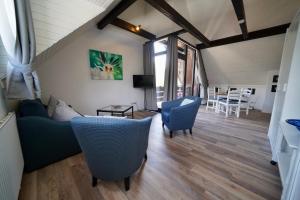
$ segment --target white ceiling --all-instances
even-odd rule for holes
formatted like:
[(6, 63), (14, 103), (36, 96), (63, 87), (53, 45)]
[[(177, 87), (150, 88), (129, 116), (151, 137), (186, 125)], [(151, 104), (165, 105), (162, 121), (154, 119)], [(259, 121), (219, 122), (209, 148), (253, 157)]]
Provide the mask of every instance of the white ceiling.
[[(213, 40), (235, 35), (241, 34), (235, 13), (232, 5), (231, 0), (167, 0), (168, 3), (192, 24), (209, 39)], [(300, 0), (244, 0), (245, 9), (248, 31), (253, 31), (291, 22), (292, 18), (300, 7)], [(142, 28), (159, 36), (181, 29), (181, 28), (146, 2), (142, 0), (138, 0), (119, 16), (122, 19), (136, 25), (142, 24)], [(194, 44), (200, 43), (199, 41), (188, 33), (187, 33), (180, 36)]]
[(72, 3), (67, 1), (55, 0), (30, 0), (33, 20), (36, 38), (37, 48), (37, 54), (39, 54), (71, 33), (87, 22), (106, 10), (109, 5), (114, 1), (112, 0), (72, 0)]
[(268, 71), (274, 70), (278, 70), (280, 65), (283, 45), (285, 36), (286, 35), (282, 34), (269, 37), (262, 38), (254, 40), (231, 44), (202, 50), (202, 54), (206, 71), (210, 84), (234, 84), (257, 85), (262, 85), (266, 84), (266, 79)]

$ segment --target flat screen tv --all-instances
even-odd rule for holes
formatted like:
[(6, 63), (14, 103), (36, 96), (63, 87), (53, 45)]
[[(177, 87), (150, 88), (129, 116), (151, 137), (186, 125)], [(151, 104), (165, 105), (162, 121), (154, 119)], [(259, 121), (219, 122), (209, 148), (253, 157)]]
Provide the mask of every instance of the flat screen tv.
[(133, 87), (136, 88), (152, 88), (153, 86), (153, 77), (154, 79), (153, 75), (133, 75)]

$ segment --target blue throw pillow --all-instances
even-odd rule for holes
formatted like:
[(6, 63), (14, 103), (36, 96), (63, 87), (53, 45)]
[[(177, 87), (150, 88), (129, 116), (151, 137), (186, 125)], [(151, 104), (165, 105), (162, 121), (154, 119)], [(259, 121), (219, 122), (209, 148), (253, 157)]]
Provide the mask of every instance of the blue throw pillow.
[(20, 116), (20, 117), (33, 116), (37, 116), (42, 117), (49, 118), (48, 113), (46, 109), (42, 103), (40, 99), (37, 99), (33, 100), (23, 100), (20, 104), (19, 110)]

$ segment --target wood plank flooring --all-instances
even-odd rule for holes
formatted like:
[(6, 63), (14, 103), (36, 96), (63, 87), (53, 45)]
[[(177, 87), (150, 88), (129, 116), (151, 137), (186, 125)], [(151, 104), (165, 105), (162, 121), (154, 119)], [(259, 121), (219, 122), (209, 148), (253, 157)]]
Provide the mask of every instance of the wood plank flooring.
[[(222, 199), (226, 200), (237, 199), (247, 200), (266, 199), (280, 199), (282, 189), (277, 167), (269, 164), (271, 157), (270, 147), (267, 137), (267, 130), (269, 122), (269, 116), (256, 111), (251, 111), (249, 116), (242, 115), (241, 119), (229, 118), (225, 119), (224, 115), (219, 114), (200, 108), (193, 130), (193, 135), (181, 131), (175, 132), (174, 137), (170, 140), (167, 129), (163, 130), (161, 124), (160, 114), (154, 115), (149, 138), (148, 159), (132, 178), (130, 191), (125, 192), (123, 181), (113, 182), (99, 182), (97, 187), (92, 188), (90, 174), (82, 154), (77, 155), (39, 170), (24, 175), (19, 200), (26, 200), (126, 200), (175, 200), (179, 199), (186, 200), (192, 199), (199, 200), (205, 199), (218, 200)], [(135, 118), (142, 118), (152, 113), (135, 113)]]

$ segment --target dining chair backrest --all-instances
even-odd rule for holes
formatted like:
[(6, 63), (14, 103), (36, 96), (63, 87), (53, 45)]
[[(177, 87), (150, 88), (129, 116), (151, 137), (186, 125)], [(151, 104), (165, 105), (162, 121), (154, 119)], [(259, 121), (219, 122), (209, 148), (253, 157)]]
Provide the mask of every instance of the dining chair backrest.
[(252, 91), (251, 89), (245, 88), (246, 89), (242, 89), (242, 100), (248, 102), (250, 98)]
[(230, 102), (232, 100), (236, 101), (237, 99), (239, 103), (241, 101), (242, 93), (242, 89), (238, 89), (232, 90), (229, 89), (228, 91), (227, 98), (227, 102)]
[(218, 90), (218, 94), (222, 94), (227, 93), (226, 90), (227, 89), (221, 88), (219, 86)]
[(251, 95), (252, 90), (250, 89), (243, 89), (243, 93), (242, 91), (243, 95), (243, 96), (248, 97), (252, 96)]
[(216, 88), (214, 87), (208, 87), (207, 90), (208, 95), (208, 99), (216, 99)]

